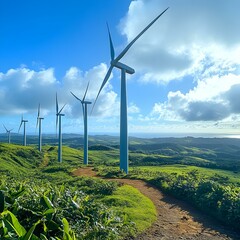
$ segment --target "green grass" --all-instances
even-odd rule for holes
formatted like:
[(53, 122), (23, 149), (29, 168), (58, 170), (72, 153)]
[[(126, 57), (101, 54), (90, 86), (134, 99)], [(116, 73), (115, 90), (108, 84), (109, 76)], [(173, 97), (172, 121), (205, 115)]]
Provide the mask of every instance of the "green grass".
[(145, 175), (144, 178), (149, 178), (149, 179), (158, 175), (158, 173), (162, 173), (160, 172), (171, 174), (171, 173), (182, 174), (194, 171), (197, 171), (200, 176), (201, 174), (202, 178), (217, 178), (226, 178), (224, 183), (228, 183), (239, 184), (240, 186), (240, 172), (229, 171), (225, 170), (217, 169), (213, 169), (200, 167), (183, 165), (177, 164), (179, 165), (171, 165), (153, 166), (149, 166), (131, 167), (130, 170), (130, 174), (135, 174), (140, 171), (141, 171), (140, 175)]
[[(193, 171), (197, 171), (204, 178), (208, 178), (229, 184), (235, 184), (240, 185), (240, 171), (237, 170), (239, 169), (233, 170), (231, 168), (222, 169), (215, 165), (209, 165), (216, 161), (209, 160), (206, 156), (209, 154), (214, 155), (214, 151), (210, 149), (205, 150), (194, 147), (185, 147), (184, 149), (186, 156), (181, 159), (176, 159), (176, 157), (166, 155), (162, 154), (157, 154), (137, 152), (130, 152), (130, 160), (129, 175), (128, 177), (132, 178), (141, 176), (142, 179), (151, 179), (157, 176), (159, 172), (182, 174), (187, 173)], [(118, 171), (119, 169), (119, 150), (114, 150), (106, 151), (91, 151), (89, 157), (94, 165), (101, 171), (101, 175), (106, 175), (110, 177), (115, 177), (111, 172), (106, 170), (108, 166), (119, 175)], [(229, 163), (226, 161), (224, 162), (224, 166), (231, 164), (232, 159), (228, 159)], [(201, 156), (201, 154), (205, 154), (205, 157)], [(179, 150), (183, 151), (182, 149)]]
[(9, 175), (13, 175), (17, 176), (22, 174), (26, 174), (33, 171), (33, 170), (37, 168), (40, 163), (41, 163), (43, 155), (36, 150), (36, 148), (30, 147), (25, 147), (17, 145), (11, 144), (6, 144), (2, 143), (1, 145), (0, 143), (0, 157), (1, 167), (0, 172)]
[(89, 162), (96, 165), (117, 165), (119, 161), (119, 150), (112, 149), (114, 150), (90, 150), (89, 153)]
[[(156, 218), (156, 211), (152, 202), (135, 188), (128, 186), (119, 186), (108, 181), (100, 179), (95, 179), (80, 177), (73, 177), (71, 173), (75, 169), (81, 167), (83, 164), (83, 151), (64, 146), (63, 147), (63, 163), (57, 163), (57, 147), (47, 145), (43, 146), (43, 152), (39, 153), (36, 146), (24, 146), (9, 144), (0, 144), (0, 155), (1, 175), (0, 180), (2, 180), (4, 175), (16, 180), (26, 182), (31, 182), (40, 185), (50, 184), (59, 187), (63, 184), (66, 186), (73, 187), (89, 194), (91, 198), (97, 199), (108, 207), (109, 211), (115, 211), (120, 217), (124, 217), (125, 224), (130, 226), (128, 230), (133, 236), (136, 232), (136, 228), (139, 233), (149, 227)], [(114, 149), (112, 149), (105, 151), (101, 151), (95, 150), (89, 151), (89, 160), (90, 164), (103, 164), (107, 162), (110, 165), (118, 165), (119, 151)], [(129, 234), (126, 231), (126, 236)]]
[(139, 192), (139, 190), (128, 185), (123, 185), (123, 186), (119, 188), (110, 196), (106, 196), (103, 200), (107, 205), (112, 206), (120, 213), (125, 213), (131, 221), (135, 223), (137, 228), (138, 232), (142, 232), (143, 231), (147, 228), (151, 226), (151, 225), (156, 219), (156, 210), (154, 205), (151, 200)]

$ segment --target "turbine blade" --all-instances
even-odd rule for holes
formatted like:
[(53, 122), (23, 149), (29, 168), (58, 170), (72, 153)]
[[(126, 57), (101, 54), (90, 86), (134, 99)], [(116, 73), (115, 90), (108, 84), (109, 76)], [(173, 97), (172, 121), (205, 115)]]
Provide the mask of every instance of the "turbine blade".
[(13, 129), (10, 129), (12, 130), (9, 130), (10, 133)]
[(59, 109), (58, 104), (57, 92), (56, 94), (56, 114), (58, 114), (58, 107)]
[(82, 102), (82, 100), (78, 98), (75, 94), (72, 93), (74, 92), (70, 92), (75, 98), (81, 102)]
[(40, 104), (39, 102), (38, 111), (38, 119), (40, 116)]
[(89, 86), (90, 80), (87, 85), (87, 87), (82, 101), (84, 102), (86, 96)]
[(117, 62), (125, 55), (130, 48), (137, 40), (138, 39), (155, 23), (169, 8), (170, 7), (168, 7), (153, 20), (135, 37), (125, 48), (118, 56), (115, 60)]
[(22, 118), (18, 131), (18, 134), (20, 130), (23, 122), (23, 119)]
[(112, 40), (110, 30), (107, 22), (108, 35), (109, 35), (110, 48), (111, 60), (113, 61), (115, 57), (115, 53)]
[(65, 103), (64, 105), (58, 113), (59, 114), (60, 114), (62, 110), (63, 110), (66, 105)]
[(4, 124), (3, 125), (4, 127), (7, 132), (8, 132), (8, 131)]
[(36, 130), (37, 128), (39, 123), (40, 113), (40, 104), (39, 102), (38, 109), (38, 113), (37, 117)]
[(104, 79), (99, 91), (95, 100), (92, 108), (91, 113), (92, 114), (94, 108), (97, 100), (99, 96), (101, 91), (108, 80), (111, 74), (113, 67), (113, 65), (111, 65), (110, 68), (109, 68), (107, 73)]
[(37, 118), (36, 129), (37, 129), (39, 122), (39, 117)]

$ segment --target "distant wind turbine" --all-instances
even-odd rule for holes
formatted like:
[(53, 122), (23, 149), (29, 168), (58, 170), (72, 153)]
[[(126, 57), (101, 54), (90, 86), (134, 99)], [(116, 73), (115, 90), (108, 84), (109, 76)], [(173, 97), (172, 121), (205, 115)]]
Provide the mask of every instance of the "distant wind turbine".
[(42, 147), (42, 120), (45, 118), (41, 117), (40, 116), (40, 105), (39, 103), (38, 110), (37, 120), (36, 129), (39, 125), (39, 132), (38, 147), (38, 148), (41, 153)]
[(61, 117), (66, 115), (61, 113), (64, 108), (66, 104), (59, 110), (58, 102), (57, 93), (56, 94), (56, 130), (58, 126), (58, 119), (59, 121), (59, 134), (58, 139), (59, 137), (58, 146), (58, 162), (62, 162), (62, 136), (61, 121)]
[(81, 102), (82, 106), (84, 122), (84, 164), (88, 165), (88, 125), (87, 120), (88, 120), (87, 116), (88, 112), (87, 109), (87, 105), (93, 103), (89, 101), (85, 101), (85, 99), (88, 89), (89, 85), (89, 81), (84, 95), (82, 100), (75, 95), (71, 92), (71, 93), (77, 100)]
[(123, 57), (137, 40), (139, 38), (168, 10), (168, 8), (167, 8), (161, 13), (141, 31), (124, 49), (115, 59), (115, 54), (112, 40), (109, 28), (107, 25), (110, 44), (111, 59), (110, 66), (101, 86), (93, 106), (93, 109), (98, 98), (100, 93), (107, 82), (109, 78), (114, 67), (119, 68), (121, 71), (121, 93), (120, 116), (120, 169), (125, 171), (125, 173), (128, 173), (128, 138), (127, 115), (127, 105), (126, 82), (126, 73), (131, 74), (135, 73), (134, 69), (120, 62), (120, 61)]
[(29, 120), (24, 120), (23, 117), (22, 115), (20, 126), (19, 125), (18, 134), (21, 128), (22, 124), (24, 124), (24, 132), (23, 141), (23, 145), (26, 146), (26, 124), (28, 121)]
[(8, 130), (3, 123), (4, 129), (5, 127), (6, 132), (8, 135), (8, 142), (10, 145), (11, 141), (11, 132), (13, 129)]

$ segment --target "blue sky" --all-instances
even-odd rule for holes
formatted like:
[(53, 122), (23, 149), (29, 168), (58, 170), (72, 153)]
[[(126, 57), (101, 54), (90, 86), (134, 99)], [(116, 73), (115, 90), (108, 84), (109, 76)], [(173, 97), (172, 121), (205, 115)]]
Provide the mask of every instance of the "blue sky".
[[(240, 4), (238, 0), (194, 0), (134, 0), (101, 0), (35, 1), (25, 0), (12, 2), (5, 0), (1, 0), (0, 5), (1, 10), (0, 24), (0, 121), (9, 128), (18, 129), (22, 113), (29, 121), (27, 127), (29, 133), (35, 133), (38, 102), (41, 102), (41, 115), (45, 118), (43, 122), (43, 132), (50, 133), (55, 132), (55, 93), (58, 92), (60, 105), (67, 104), (64, 110), (63, 132), (82, 133), (83, 125), (82, 112), (79, 103), (71, 96), (70, 91), (81, 98), (90, 79), (90, 84), (87, 99), (93, 102), (109, 66), (110, 56), (106, 22), (110, 25), (115, 51), (118, 53), (156, 16), (166, 8), (171, 7), (136, 43), (121, 61), (135, 69), (136, 73), (128, 78), (128, 105), (129, 133), (143, 132), (150, 133), (202, 133), (239, 134), (240, 106), (239, 92), (240, 88), (240, 18), (238, 11)], [(95, 108), (89, 119), (89, 132), (111, 133), (119, 131), (120, 70), (114, 70), (110, 80), (102, 92)], [(5, 132), (3, 127), (0, 132)]]

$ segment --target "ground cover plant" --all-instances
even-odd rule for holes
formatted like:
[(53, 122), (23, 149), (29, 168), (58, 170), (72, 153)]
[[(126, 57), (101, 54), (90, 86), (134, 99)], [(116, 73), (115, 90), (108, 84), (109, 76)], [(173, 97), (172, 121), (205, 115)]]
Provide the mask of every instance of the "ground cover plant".
[(1, 221), (0, 230), (0, 235), (1, 239), (7, 238), (14, 239), (49, 239), (50, 237), (53, 239), (117, 239), (134, 230), (134, 224), (128, 221), (123, 214), (121, 215), (99, 201), (91, 195), (89, 195), (76, 188), (67, 187), (63, 185), (60, 187), (47, 184), (25, 182), (23, 184), (7, 178), (1, 181), (0, 189), (0, 217)]
[(171, 166), (167, 165), (168, 166), (156, 167), (151, 166), (149, 167), (130, 167), (128, 176), (125, 174), (116, 167), (109, 167), (103, 171), (101, 167), (97, 167), (98, 174), (102, 176), (109, 177), (141, 179), (146, 181), (163, 191), (178, 198), (188, 202), (192, 205), (222, 222), (240, 231), (240, 180), (234, 177), (235, 173), (230, 171), (221, 171), (212, 169), (178, 165)]
[[(239, 140), (227, 139), (198, 139), (190, 138), (176, 139), (159, 139), (145, 140), (141, 143), (136, 139), (130, 147), (131, 150), (129, 155), (130, 165), (128, 176), (119, 170), (118, 162), (111, 161), (107, 163), (108, 168), (100, 166), (101, 162), (97, 162), (97, 166), (95, 168), (101, 176), (109, 178), (127, 178), (142, 179), (156, 186), (163, 191), (187, 202), (224, 223), (240, 231), (239, 223), (240, 221), (240, 161), (239, 157), (240, 149)], [(167, 143), (163, 141), (170, 140)], [(102, 155), (105, 153), (103, 149)]]
[[(147, 228), (151, 226), (151, 225), (156, 219), (156, 212), (154, 204), (148, 198), (141, 194), (139, 194), (139, 190), (136, 189), (128, 185), (121, 186), (123, 187), (117, 189), (114, 195), (109, 195), (105, 197), (103, 201), (109, 206), (113, 207), (116, 211), (120, 213), (120, 212), (125, 211), (127, 214), (130, 220), (133, 220), (136, 225), (138, 232), (141, 232)], [(141, 211), (139, 210), (139, 206), (141, 206)]]
[[(1, 153), (0, 158), (2, 169), (0, 180), (0, 239), (70, 239), (123, 239), (144, 230), (156, 217), (156, 210), (149, 200), (139, 192), (130, 187), (122, 186), (115, 182), (95, 178), (73, 177), (71, 172), (81, 165), (83, 153), (81, 151), (67, 147), (63, 147), (63, 164), (57, 163), (57, 148), (54, 146), (43, 146), (43, 153), (38, 153), (36, 146), (24, 147), (16, 145), (0, 144)], [(137, 205), (133, 205), (135, 198), (142, 200)], [(18, 160), (13, 163), (14, 159)]]
[[(96, 145), (91, 145), (89, 149), (89, 163), (97, 170), (99, 175), (109, 178), (127, 178), (142, 179), (156, 186), (169, 194), (188, 202), (234, 228), (239, 228), (240, 205), (239, 201), (240, 191), (240, 161), (239, 157), (240, 149), (239, 141), (219, 139), (212, 140), (187, 138), (181, 139), (169, 139), (169, 143), (165, 143), (162, 139), (139, 139), (135, 138), (130, 141), (130, 170), (128, 176), (119, 170), (119, 151), (117, 142), (114, 140), (112, 145), (106, 144), (107, 137), (103, 139), (99, 138)], [(141, 211), (141, 207), (148, 203), (145, 198), (139, 206), (135, 206), (131, 199), (136, 199), (134, 190), (100, 179), (76, 177), (72, 177), (72, 171), (80, 167), (83, 161), (83, 154), (81, 150), (73, 149), (66, 146), (63, 147), (63, 162), (60, 166), (56, 161), (57, 146), (44, 145), (42, 154), (37, 151), (35, 146), (25, 147), (14, 145), (0, 144), (1, 178), (4, 174), (8, 178), (14, 175), (14, 180), (32, 182), (44, 187), (48, 181), (51, 189), (58, 189), (62, 186), (73, 195), (77, 190), (93, 202), (92, 206), (100, 207), (105, 214), (110, 213), (119, 217), (115, 223), (117, 227), (111, 234), (122, 229), (122, 233), (118, 235), (124, 238), (126, 233), (133, 234), (137, 231), (141, 231), (147, 227), (145, 217), (154, 221), (154, 210), (149, 204), (142, 208), (151, 209), (149, 217), (144, 211), (135, 215), (134, 210)], [(43, 223), (39, 219), (35, 219), (32, 224), (26, 225), (14, 211), (7, 207), (1, 217), (6, 217), (9, 221), (15, 217), (28, 234), (40, 236), (37, 231)], [(78, 234), (72, 220), (64, 215), (58, 215), (59, 233), (54, 237), (63, 239), (65, 229), (73, 238)], [(3, 188), (0, 196), (6, 200), (6, 192)], [(87, 237), (92, 240), (97, 236), (93, 233)], [(130, 199), (126, 199), (122, 196), (128, 196), (132, 192)], [(7, 233), (4, 224), (1, 231)], [(80, 239), (84, 239), (84, 235), (77, 235)], [(61, 208), (54, 202), (53, 207)], [(95, 228), (98, 235), (108, 233), (101, 233)], [(80, 234), (89, 232), (82, 229)], [(126, 222), (131, 227), (126, 230)], [(45, 194), (43, 190), (39, 199)], [(67, 139), (70, 146), (72, 140)], [(45, 235), (50, 233), (40, 232)], [(131, 209), (131, 215), (127, 210)], [(5, 206), (10, 206), (8, 202)], [(52, 202), (51, 197), (47, 196)], [(7, 214), (6, 211), (12, 212)]]

